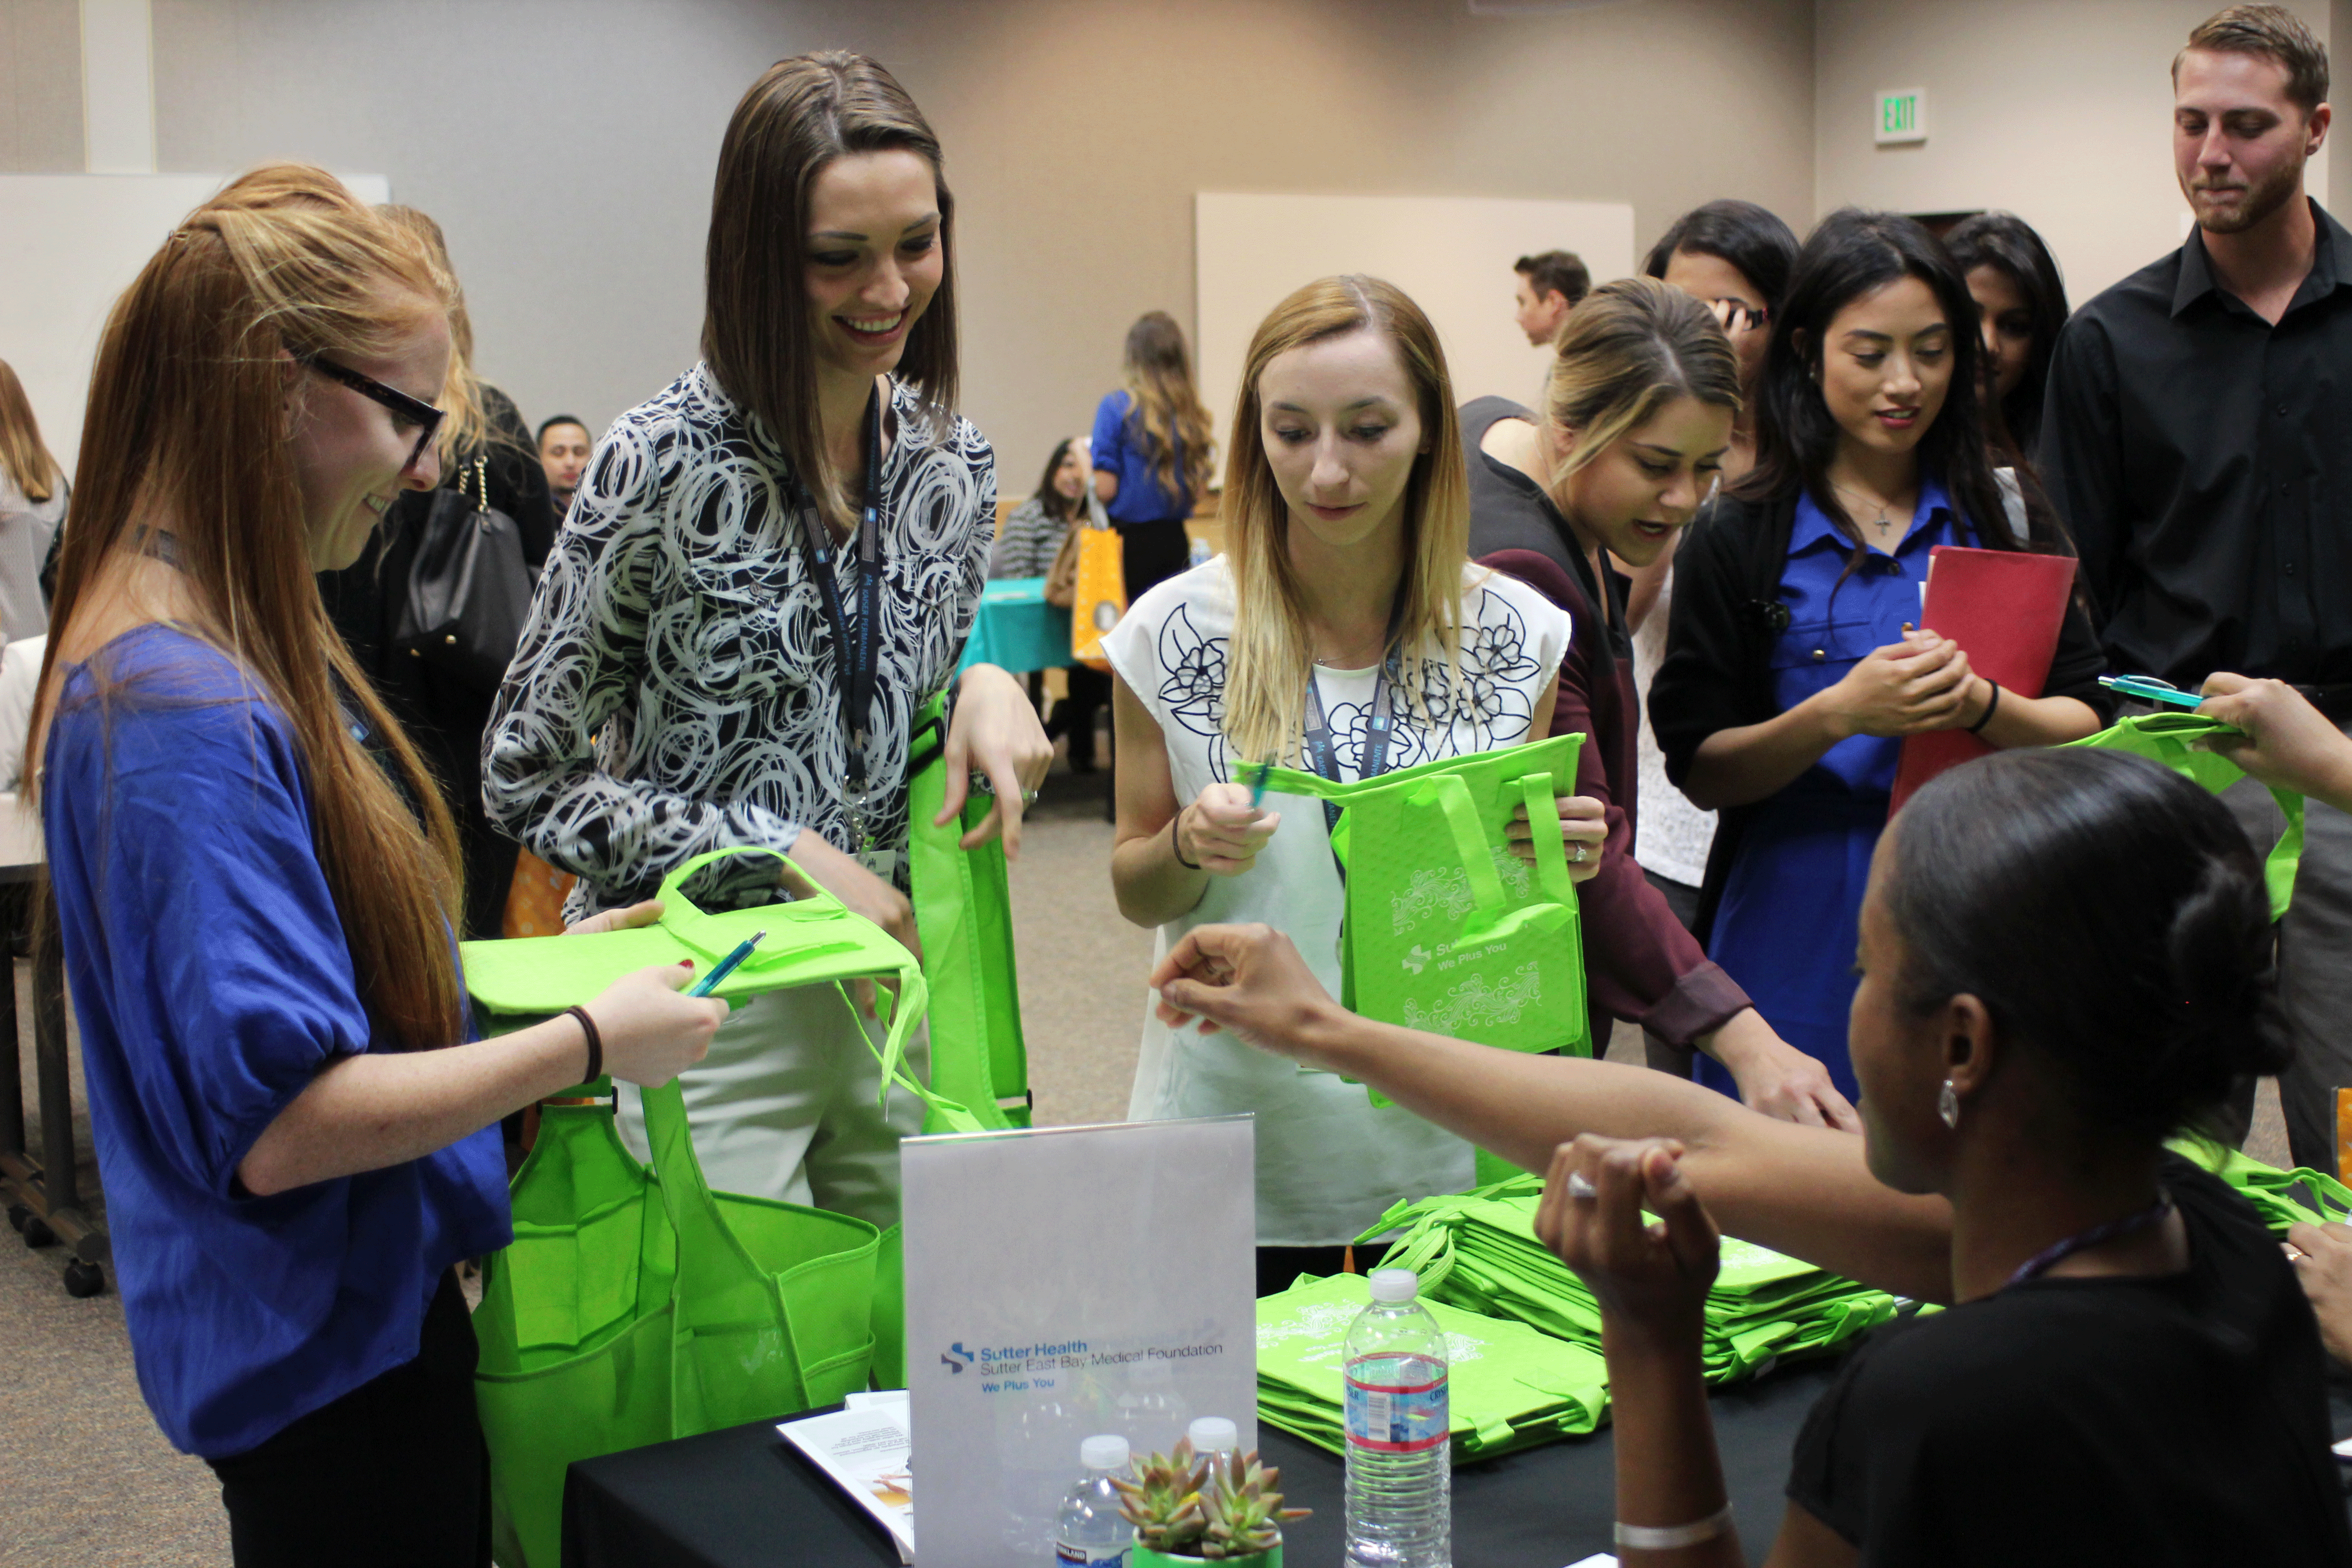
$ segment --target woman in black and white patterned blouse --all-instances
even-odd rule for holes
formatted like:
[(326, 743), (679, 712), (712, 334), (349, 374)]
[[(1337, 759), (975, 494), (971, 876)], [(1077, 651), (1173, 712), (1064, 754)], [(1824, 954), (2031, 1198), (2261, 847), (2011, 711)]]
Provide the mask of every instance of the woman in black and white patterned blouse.
[[(782, 851), (847, 905), (915, 946), (907, 888), (906, 754), (912, 719), (932, 696), (957, 683), (949, 742), (950, 810), (961, 809), (967, 768), (992, 782), (999, 805), (971, 841), (999, 831), (1016, 852), (1022, 801), (1049, 766), (1051, 751), (1020, 684), (993, 666), (955, 672), (981, 593), (995, 510), (993, 456), (976, 428), (957, 416), (952, 213), (935, 138), (910, 99), (877, 63), (829, 52), (781, 61), (739, 103), (721, 149), (709, 252), (704, 362), (615, 423), (597, 446), (547, 569), (484, 748), (484, 799), (492, 815), (544, 860), (580, 875), (573, 916), (648, 897), (677, 865), (711, 848), (754, 845)], [(897, 1213), (897, 1140), (920, 1119), (903, 1092), (878, 1110), (879, 1071), (860, 1022), (830, 987), (776, 993), (737, 1008), (685, 1087), (702, 1162), (714, 1186), (811, 1203), (890, 1225)], [(845, 695), (871, 615), (871, 698), (854, 717)], [(860, 563), (865, 539), (875, 543), (871, 588)], [(821, 544), (837, 593), (824, 593)]]

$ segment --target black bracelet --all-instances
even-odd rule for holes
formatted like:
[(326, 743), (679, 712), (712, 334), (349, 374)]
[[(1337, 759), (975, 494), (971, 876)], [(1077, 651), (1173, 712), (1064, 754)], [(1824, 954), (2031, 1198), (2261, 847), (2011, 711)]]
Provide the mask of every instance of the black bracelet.
[(603, 1075), (603, 1049), (600, 1034), (594, 1022), (583, 1006), (574, 1005), (565, 1009), (565, 1015), (575, 1017), (583, 1030), (587, 1046), (587, 1069), (581, 1082), (592, 1084)]
[(1979, 734), (1992, 719), (1998, 709), (2001, 689), (1997, 683), (1989, 678), (1984, 678), (1991, 692), (1985, 711), (1975, 723), (1967, 726), (1966, 732), (1972, 735)]
[(1171, 820), (1171, 852), (1177, 863), (1186, 868), (1197, 871), (1202, 870), (1202, 867), (1185, 858), (1182, 854), (1181, 845), (1181, 809), (1176, 817)]

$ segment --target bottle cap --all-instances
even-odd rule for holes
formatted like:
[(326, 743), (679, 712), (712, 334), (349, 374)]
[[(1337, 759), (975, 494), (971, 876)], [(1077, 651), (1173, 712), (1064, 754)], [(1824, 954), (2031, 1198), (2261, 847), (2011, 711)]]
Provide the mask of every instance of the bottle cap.
[(1229, 1418), (1205, 1415), (1192, 1420), (1187, 1434), (1195, 1453), (1201, 1455), (1233, 1451), (1238, 1447), (1238, 1435), (1236, 1424)]
[(1369, 1278), (1370, 1293), (1373, 1300), (1389, 1305), (1412, 1301), (1417, 1295), (1418, 1284), (1417, 1275), (1412, 1270), (1404, 1268), (1384, 1268), (1374, 1271)]
[(1128, 1439), (1119, 1434), (1093, 1436), (1084, 1440), (1081, 1448), (1081, 1460), (1086, 1468), (1100, 1470), (1116, 1470), (1127, 1466), (1130, 1458), (1130, 1448)]

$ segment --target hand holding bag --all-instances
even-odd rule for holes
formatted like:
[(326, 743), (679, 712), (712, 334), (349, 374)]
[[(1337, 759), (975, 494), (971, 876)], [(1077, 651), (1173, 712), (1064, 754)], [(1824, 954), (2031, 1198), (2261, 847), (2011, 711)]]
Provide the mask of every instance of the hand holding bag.
[(484, 698), (495, 694), (517, 650), (539, 575), (526, 562), (520, 528), (512, 519), (490, 507), (487, 496), (487, 460), (477, 458), (472, 468), (476, 494), (468, 500), (462, 470), (457, 486), (434, 490), (395, 629), (394, 647), (425, 664), (436, 677)]
[[(2243, 732), (2218, 720), (2189, 712), (2164, 711), (2123, 719), (2108, 729), (2069, 744), (2130, 752), (2160, 763), (2218, 795), (2248, 775), (2223, 754), (2198, 749), (2198, 743), (2216, 735), (2236, 735)], [(2271, 792), (2284, 818), (2284, 830), (2265, 860), (2265, 879), (2273, 920), (2283, 919), (2290, 904), (2305, 841), (2305, 799), (2300, 794), (2272, 785)]]
[[(1275, 768), (1268, 774), (1268, 789), (1330, 802), (1342, 809), (1331, 840), (1347, 879), (1342, 942), (1343, 1005), (1363, 1016), (1507, 1049), (1591, 1054), (1577, 896), (1568, 870), (1555, 797), (1573, 791), (1577, 759), (1585, 737), (1576, 734), (1423, 764), (1350, 784), (1336, 784), (1317, 773)], [(1521, 805), (1529, 813), (1536, 862), (1532, 869), (1508, 848), (1507, 825)]]

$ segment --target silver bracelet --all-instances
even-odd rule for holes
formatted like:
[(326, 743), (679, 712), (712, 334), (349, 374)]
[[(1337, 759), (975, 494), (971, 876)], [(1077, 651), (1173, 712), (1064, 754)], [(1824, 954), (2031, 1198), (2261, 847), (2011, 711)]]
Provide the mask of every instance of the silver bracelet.
[(1668, 1551), (1702, 1543), (1729, 1532), (1733, 1515), (1733, 1506), (1727, 1501), (1720, 1510), (1702, 1519), (1678, 1526), (1660, 1527), (1630, 1525), (1621, 1521), (1614, 1525), (1614, 1543), (1622, 1550)]

